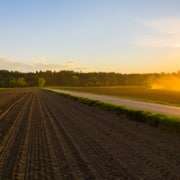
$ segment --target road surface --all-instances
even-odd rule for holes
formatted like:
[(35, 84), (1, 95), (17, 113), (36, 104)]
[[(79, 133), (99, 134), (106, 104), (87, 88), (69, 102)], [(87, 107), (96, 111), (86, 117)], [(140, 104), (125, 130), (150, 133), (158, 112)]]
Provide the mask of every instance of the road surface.
[(180, 107), (167, 105), (160, 104), (154, 103), (145, 102), (134, 100), (123, 99), (115, 97), (113, 97), (102, 95), (91, 94), (87, 93), (83, 93), (72, 91), (56, 89), (51, 89), (49, 88), (47, 89), (55, 92), (59, 92), (62, 93), (69, 94), (81, 97), (83, 97), (91, 99), (98, 100), (104, 102), (110, 103), (118, 105), (123, 105), (135, 108), (149, 111), (154, 112), (170, 115), (176, 116), (180, 117)]
[(29, 180), (54, 179), (61, 180), (86, 179), (131, 179), (135, 180), (144, 179), (156, 179), (160, 180), (173, 179), (180, 179), (180, 137), (174, 134), (134, 121), (129, 120), (109, 112), (104, 111), (58, 95), (52, 92), (38, 89), (12, 89), (0, 92), (0, 180), (23, 179)]

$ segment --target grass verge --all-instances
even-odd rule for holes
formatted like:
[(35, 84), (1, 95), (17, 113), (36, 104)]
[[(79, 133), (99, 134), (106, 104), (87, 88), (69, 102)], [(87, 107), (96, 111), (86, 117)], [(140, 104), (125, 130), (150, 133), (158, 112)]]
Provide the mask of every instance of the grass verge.
[(120, 115), (122, 115), (130, 118), (130, 119), (145, 123), (163, 129), (167, 129), (175, 133), (176, 133), (180, 134), (180, 117), (176, 117), (162, 114), (153, 112), (146, 111), (138, 109), (132, 108), (125, 106), (121, 105), (117, 105), (109, 103), (102, 102), (98, 100), (94, 100), (87, 98), (80, 97), (68, 94), (56, 92), (53, 93), (55, 93), (69, 98), (86, 104), (91, 106), (95, 106), (101, 108), (101, 109), (110, 111)]

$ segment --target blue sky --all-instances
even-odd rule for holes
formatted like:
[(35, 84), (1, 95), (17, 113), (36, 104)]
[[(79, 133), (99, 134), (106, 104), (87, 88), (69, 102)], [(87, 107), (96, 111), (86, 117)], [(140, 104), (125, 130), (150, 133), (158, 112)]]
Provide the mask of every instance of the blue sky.
[(87, 72), (88, 71), (111, 71), (123, 73), (167, 72), (176, 71), (180, 69), (180, 1), (176, 0), (128, 0), (126, 1), (118, 0), (31, 0), (27, 1), (23, 0), (2, 0), (0, 3), (0, 69), (24, 71), (46, 70), (47, 69), (59, 71), (63, 69)]

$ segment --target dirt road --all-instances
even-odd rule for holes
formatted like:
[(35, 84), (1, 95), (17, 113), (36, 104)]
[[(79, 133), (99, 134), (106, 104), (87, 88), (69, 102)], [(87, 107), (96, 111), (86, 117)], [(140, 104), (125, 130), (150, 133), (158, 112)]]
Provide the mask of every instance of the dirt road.
[(57, 89), (53, 89), (47, 88), (50, 90), (55, 92), (59, 92), (63, 93), (70, 94), (81, 97), (89, 98), (91, 99), (100, 100), (100, 101), (109, 103), (123, 105), (131, 107), (145, 110), (149, 111), (156, 112), (169, 115), (180, 116), (180, 107), (167, 105), (159, 104), (155, 103), (151, 103), (134, 100), (123, 99), (114, 97), (111, 97), (103, 95), (98, 95), (86, 93), (82, 93), (73, 91), (61, 90)]
[(180, 179), (180, 137), (178, 136), (138, 122), (132, 121), (108, 112), (92, 107), (80, 103), (47, 91), (38, 89), (23, 89), (19, 90), (13, 89), (6, 91), (0, 91), (0, 180), (23, 179), (35, 179), (39, 180), (44, 179), (55, 179), (59, 180), (64, 179), (149, 179)]

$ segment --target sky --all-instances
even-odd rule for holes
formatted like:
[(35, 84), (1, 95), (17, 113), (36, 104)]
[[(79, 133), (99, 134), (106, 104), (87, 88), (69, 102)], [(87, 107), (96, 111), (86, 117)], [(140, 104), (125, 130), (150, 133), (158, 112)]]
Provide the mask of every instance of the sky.
[(175, 72), (180, 70), (180, 0), (0, 0), (0, 69), (14, 70), (26, 72), (32, 72), (42, 70), (50, 70), (54, 71), (65, 70), (69, 70), (85, 72), (107, 72), (130, 73), (169, 72)]

